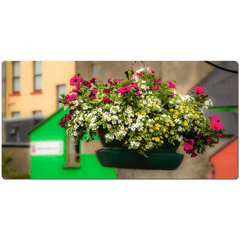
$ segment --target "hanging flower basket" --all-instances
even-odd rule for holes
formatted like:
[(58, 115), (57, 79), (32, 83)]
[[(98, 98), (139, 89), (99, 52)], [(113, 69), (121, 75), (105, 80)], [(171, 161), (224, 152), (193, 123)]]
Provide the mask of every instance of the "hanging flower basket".
[(182, 163), (183, 155), (175, 152), (179, 145), (183, 145), (185, 152), (193, 157), (204, 153), (206, 146), (212, 146), (218, 142), (219, 138), (225, 134), (222, 124), (217, 116), (211, 116), (208, 121), (203, 115), (203, 112), (211, 102), (207, 95), (204, 95), (205, 90), (200, 87), (195, 87), (193, 91), (197, 94), (181, 96), (176, 93), (176, 80), (164, 82), (160, 79), (155, 78), (154, 70), (147, 69), (145, 65), (135, 72), (131, 68), (125, 72), (125, 79), (108, 79), (106, 84), (99, 82), (97, 84), (94, 78), (89, 81), (84, 80), (79, 73), (70, 80), (70, 84), (76, 87), (71, 91), (71, 95), (62, 95), (60, 101), (64, 106), (65, 109), (71, 109), (69, 113), (62, 118), (59, 125), (67, 128), (68, 134), (75, 138), (76, 144), (88, 131), (87, 141), (92, 141), (97, 133), (104, 148), (96, 151), (97, 157), (102, 166), (121, 168), (174, 170)]

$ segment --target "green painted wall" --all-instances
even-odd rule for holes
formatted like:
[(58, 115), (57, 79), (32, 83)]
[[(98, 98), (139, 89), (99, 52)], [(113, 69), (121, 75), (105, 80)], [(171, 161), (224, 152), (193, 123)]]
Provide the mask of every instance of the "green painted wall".
[(31, 179), (116, 179), (116, 169), (112, 168), (106, 168), (101, 166), (97, 159), (95, 154), (80, 154), (80, 168), (64, 168), (65, 164), (66, 164), (67, 150), (66, 142), (67, 136), (65, 128), (60, 127), (58, 124), (61, 117), (68, 112), (62, 109), (50, 117), (43, 123), (39, 126), (30, 132), (30, 142), (45, 141), (57, 141), (64, 140), (64, 154), (60, 156), (31, 156), (30, 175)]

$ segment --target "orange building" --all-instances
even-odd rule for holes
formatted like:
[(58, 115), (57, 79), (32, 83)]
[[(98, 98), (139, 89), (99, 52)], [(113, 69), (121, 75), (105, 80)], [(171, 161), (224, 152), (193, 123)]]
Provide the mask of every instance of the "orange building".
[(211, 168), (210, 178), (219, 179), (237, 179), (238, 177), (238, 137), (236, 137), (233, 141), (228, 144), (216, 153), (210, 158)]

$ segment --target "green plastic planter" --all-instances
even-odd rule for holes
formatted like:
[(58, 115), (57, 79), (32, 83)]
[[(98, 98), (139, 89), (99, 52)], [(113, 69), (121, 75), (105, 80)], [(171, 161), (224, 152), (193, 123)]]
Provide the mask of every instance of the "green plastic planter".
[(96, 155), (101, 165), (105, 167), (121, 168), (138, 169), (154, 169), (169, 170), (173, 170), (177, 169), (182, 162), (183, 155), (176, 152), (179, 144), (177, 142), (175, 146), (168, 143), (158, 149), (150, 151), (147, 158), (137, 153), (137, 150), (130, 150), (123, 146), (123, 142), (121, 141), (113, 140), (112, 142), (108, 143), (105, 142), (105, 135), (107, 132), (107, 130), (100, 128), (97, 132), (100, 140), (103, 146), (103, 148), (96, 151)]

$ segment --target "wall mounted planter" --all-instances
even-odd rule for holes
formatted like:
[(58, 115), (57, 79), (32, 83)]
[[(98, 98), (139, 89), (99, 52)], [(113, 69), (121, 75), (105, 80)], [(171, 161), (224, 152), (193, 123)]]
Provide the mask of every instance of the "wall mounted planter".
[(103, 148), (96, 151), (96, 155), (101, 165), (105, 167), (123, 168), (136, 169), (152, 169), (169, 170), (173, 170), (177, 169), (182, 162), (183, 154), (176, 153), (179, 143), (175, 145), (167, 144), (158, 149), (150, 151), (147, 158), (137, 153), (137, 150), (130, 150), (123, 146), (123, 142), (115, 140), (109, 143), (105, 143), (105, 135), (108, 130), (99, 128), (97, 132), (100, 140), (103, 146)]

